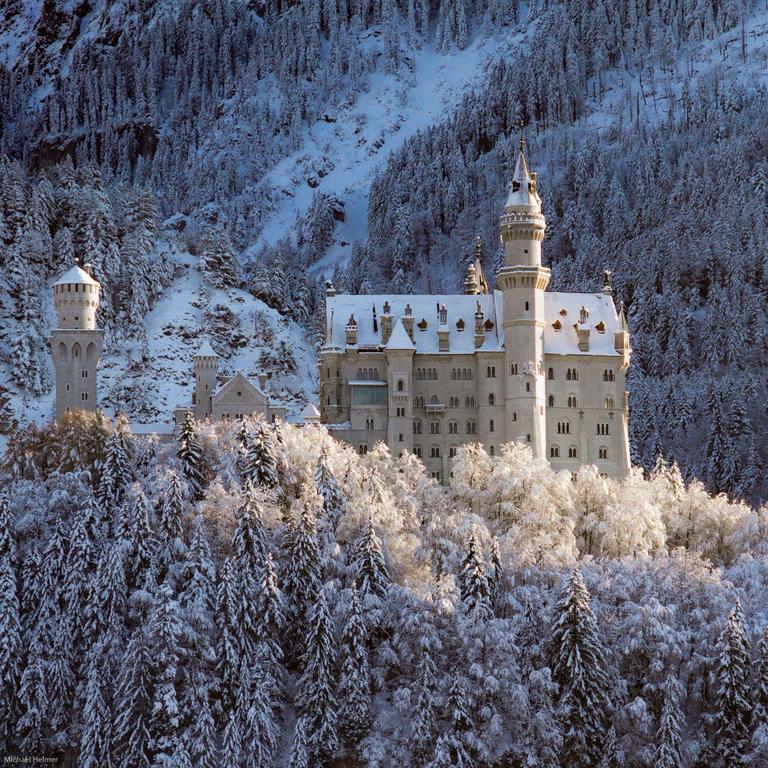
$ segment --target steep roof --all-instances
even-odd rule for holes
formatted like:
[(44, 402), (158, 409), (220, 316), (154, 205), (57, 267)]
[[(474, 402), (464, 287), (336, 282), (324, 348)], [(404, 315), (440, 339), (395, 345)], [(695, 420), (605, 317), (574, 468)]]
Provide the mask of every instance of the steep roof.
[(535, 183), (529, 171), (523, 148), (521, 147), (517, 160), (516, 165), (505, 206), (508, 211), (531, 213), (541, 213), (541, 201), (536, 189)]
[(386, 348), (390, 350), (415, 350), (414, 344), (411, 340), (401, 320), (398, 319), (387, 343)]
[(238, 391), (250, 394), (254, 396), (260, 401), (265, 403), (268, 402), (268, 396), (257, 386), (247, 379), (243, 373), (239, 371), (224, 383), (216, 390), (212, 397), (214, 401), (219, 401), (234, 394)]
[[(357, 348), (369, 347), (383, 349), (380, 314), (386, 301), (396, 323), (386, 348), (414, 348), (417, 354), (439, 354), (439, 305), (445, 304), (448, 314), (447, 326), (450, 331), (450, 353), (499, 352), (504, 349), (503, 318), (503, 295), (500, 290), (487, 295), (360, 295), (338, 294), (326, 299), (328, 330), (327, 347), (346, 348), (345, 325), (352, 312), (357, 318)], [(593, 355), (618, 356), (614, 346), (614, 335), (623, 328), (611, 296), (603, 293), (575, 293), (545, 292), (544, 354)], [(590, 328), (589, 351), (579, 351), (575, 326), (579, 321), (582, 306), (589, 312), (585, 326)], [(477, 351), (474, 342), (475, 314), (478, 304), (483, 313), (486, 340)], [(401, 324), (407, 306), (414, 321), (414, 344)], [(374, 307), (376, 311), (376, 324), (374, 328)]]
[(301, 411), (301, 417), (306, 421), (315, 420), (319, 420), (321, 415), (319, 411), (315, 405), (310, 403)]
[(83, 284), (99, 286), (100, 284), (84, 270), (80, 266), (75, 265), (62, 275), (57, 281), (52, 284), (55, 286), (62, 285)]
[(205, 338), (198, 350), (195, 352), (194, 357), (218, 357), (217, 353), (213, 349), (208, 338)]

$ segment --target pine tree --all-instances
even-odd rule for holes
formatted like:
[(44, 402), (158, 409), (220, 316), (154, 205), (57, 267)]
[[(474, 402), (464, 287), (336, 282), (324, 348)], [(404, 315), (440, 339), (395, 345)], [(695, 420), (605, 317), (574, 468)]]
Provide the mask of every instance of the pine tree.
[(134, 484), (132, 491), (133, 501), (125, 506), (124, 512), (125, 516), (123, 527), (127, 540), (127, 544), (125, 548), (126, 584), (129, 593), (144, 586), (148, 572), (156, 565), (153, 556), (155, 548), (155, 540), (149, 522), (149, 513), (146, 498), (142, 489), (138, 484)]
[(525, 750), (527, 757), (527, 765), (531, 768), (559, 768), (559, 755), (562, 748), (562, 734), (554, 705), (554, 700), (557, 694), (557, 685), (552, 681), (550, 670), (546, 668), (533, 671), (528, 678), (527, 685), (528, 708), (526, 713)]
[(149, 633), (153, 649), (154, 664), (152, 673), (154, 694), (151, 711), (149, 732), (151, 739), (150, 743), (155, 762), (162, 764), (163, 760), (170, 760), (177, 746), (180, 718), (180, 711), (176, 689), (179, 661), (179, 640), (182, 630), (178, 604), (173, 598), (170, 588), (165, 584), (160, 587), (156, 605), (150, 618)]
[(201, 497), (204, 484), (204, 477), (203, 454), (202, 449), (197, 439), (195, 426), (191, 411), (188, 411), (182, 424), (180, 432), (179, 445), (177, 455), (181, 463), (182, 471), (191, 488), (195, 501)]
[(220, 768), (240, 768), (241, 764), (242, 742), (242, 737), (239, 722), (238, 712), (233, 706), (230, 710), (224, 730)]
[(224, 709), (233, 708), (238, 675), (241, 664), (241, 644), (238, 620), (238, 597), (235, 568), (231, 558), (225, 558), (220, 572), (216, 608), (216, 621), (218, 629), (217, 666), (223, 689)]
[(607, 676), (605, 656), (596, 622), (589, 605), (589, 595), (579, 571), (575, 570), (564, 586), (557, 604), (557, 616), (552, 631), (552, 673), (560, 691), (560, 707), (564, 717), (564, 739), (562, 761), (574, 768), (590, 768), (599, 761), (609, 709), (608, 691), (610, 687)]
[(83, 768), (109, 768), (113, 767), (112, 754), (112, 721), (109, 691), (109, 682), (105, 673), (106, 648), (100, 642), (90, 655), (88, 667), (82, 733), (80, 744), (79, 766)]
[(299, 702), (302, 714), (306, 719), (306, 735), (308, 752), (319, 765), (325, 765), (332, 759), (338, 746), (336, 702), (334, 694), (335, 660), (333, 628), (324, 590), (320, 590), (309, 620), (303, 673), (299, 683)]
[(140, 627), (135, 629), (128, 644), (118, 678), (115, 699), (114, 742), (115, 768), (146, 768), (151, 764), (150, 745), (150, 735), (147, 722), (151, 703), (150, 690), (153, 662), (148, 642), (143, 629)]
[(129, 450), (125, 430), (121, 422), (118, 422), (108, 439), (105, 448), (105, 455), (97, 492), (97, 497), (100, 503), (109, 511), (115, 510), (122, 502), (126, 490), (131, 480), (131, 475), (129, 463)]
[(741, 607), (738, 601), (729, 616), (728, 623), (719, 640), (718, 692), (717, 726), (718, 749), (727, 767), (742, 765), (748, 749), (752, 708), (749, 686), (749, 650)]
[(170, 576), (174, 585), (179, 577), (179, 573), (187, 556), (187, 549), (183, 539), (182, 523), (183, 507), (183, 494), (181, 481), (176, 471), (170, 471), (168, 486), (160, 507), (158, 564), (158, 580), (162, 581), (168, 573)]
[(466, 554), (462, 563), (462, 568), (459, 580), (461, 587), (461, 597), (464, 608), (468, 615), (481, 620), (487, 620), (491, 615), (490, 589), (483, 561), (482, 554), (479, 550), (475, 536), (473, 531), (468, 538)]
[(314, 484), (323, 501), (322, 521), (331, 533), (335, 531), (344, 509), (344, 497), (343, 492), (329, 465), (326, 450), (322, 449), (318, 458), (314, 476)]
[(22, 645), (20, 606), (18, 596), (18, 580), (16, 567), (16, 544), (12, 526), (7, 494), (3, 490), (0, 494), (0, 750), (4, 749), (8, 739), (12, 733), (16, 695), (20, 674), (19, 661), (21, 657)]
[(459, 678), (455, 678), (449, 693), (447, 707), (450, 718), (450, 724), (447, 731), (438, 738), (433, 759), (429, 766), (433, 768), (471, 768), (475, 764), (470, 755), (467, 744), (467, 736), (471, 733), (473, 726), (468, 710), (464, 688)]
[(410, 727), (410, 747), (414, 758), (425, 760), (434, 740), (435, 727), (437, 715), (437, 704), (436, 699), (437, 683), (435, 666), (429, 651), (425, 650), (419, 662), (417, 688), (418, 696)]
[(657, 747), (654, 759), (655, 768), (681, 768), (682, 764), (681, 751), (681, 733), (683, 722), (683, 717), (679, 704), (678, 684), (674, 676), (669, 675), (664, 688), (664, 702), (657, 734)]
[(307, 743), (307, 723), (304, 717), (299, 717), (296, 721), (289, 764), (289, 768), (310, 768), (310, 761)]
[(198, 768), (217, 768), (216, 755), (216, 737), (215, 726), (207, 695), (202, 695), (198, 697), (194, 711), (194, 719), (190, 733), (189, 754), (194, 766)]
[(367, 640), (367, 631), (361, 609), (357, 588), (352, 586), (349, 613), (342, 633), (341, 644), (341, 669), (338, 694), (340, 730), (350, 744), (357, 744), (368, 732), (372, 723), (371, 698), (371, 681), (368, 661)]
[(280, 732), (275, 715), (275, 704), (273, 697), (275, 688), (268, 662), (265, 657), (260, 660), (253, 675), (248, 674), (246, 680), (249, 690), (247, 711), (242, 713), (243, 729), (243, 744), (246, 755), (245, 766), (249, 768), (266, 768), (274, 766), (276, 754), (280, 738)]
[(29, 754), (42, 754), (44, 750), (45, 729), (47, 725), (48, 693), (46, 687), (46, 665), (45, 652), (40, 635), (36, 632), (27, 655), (26, 667), (21, 677), (18, 692), (18, 703), (20, 715), (16, 728), (18, 738), (23, 750)]
[(357, 544), (355, 560), (361, 595), (371, 594), (381, 597), (385, 596), (389, 583), (389, 575), (382, 552), (380, 541), (374, 529), (370, 515), (365, 529)]
[(269, 488), (274, 488), (278, 482), (277, 465), (270, 439), (264, 424), (260, 424), (250, 441), (246, 464), (246, 476), (254, 485)]
[(279, 689), (280, 677), (279, 667), (283, 660), (283, 652), (280, 643), (286, 620), (285, 615), (285, 602), (282, 594), (277, 585), (277, 579), (271, 552), (267, 557), (262, 574), (258, 592), (259, 598), (259, 611), (258, 632), (261, 644), (265, 646), (274, 677)]

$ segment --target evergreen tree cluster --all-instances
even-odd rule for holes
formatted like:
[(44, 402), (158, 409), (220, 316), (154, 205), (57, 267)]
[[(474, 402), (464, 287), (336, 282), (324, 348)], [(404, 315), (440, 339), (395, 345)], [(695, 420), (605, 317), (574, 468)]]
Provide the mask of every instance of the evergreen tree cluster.
[[(26, 466), (6, 459), (0, 504), (0, 737), (3, 753), (57, 756), (85, 766), (331, 766), (343, 761), (364, 765), (492, 766), (506, 763), (545, 767), (759, 765), (767, 751), (768, 671), (764, 552), (766, 510), (747, 512), (678, 482), (668, 469), (617, 484), (586, 472), (571, 486), (519, 445), (490, 458), (478, 449), (462, 451), (452, 487), (438, 486), (410, 456), (393, 459), (381, 445), (362, 458), (318, 429), (267, 425), (257, 419), (205, 428), (188, 418), (174, 443), (151, 450), (120, 421), (104, 425), (98, 449), (83, 439), (88, 422), (19, 437)], [(656, 505), (671, 533), (677, 518), (693, 527), (685, 547), (644, 553), (632, 533), (637, 524), (611, 511), (590, 540), (587, 533), (613, 490), (633, 509)], [(50, 450), (70, 455), (73, 464), (61, 471), (44, 463)], [(618, 541), (632, 547), (632, 556), (615, 548)]]

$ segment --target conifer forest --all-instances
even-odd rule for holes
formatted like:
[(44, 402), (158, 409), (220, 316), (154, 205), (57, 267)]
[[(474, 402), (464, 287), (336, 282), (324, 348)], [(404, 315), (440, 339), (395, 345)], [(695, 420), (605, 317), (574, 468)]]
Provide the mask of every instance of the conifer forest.
[[(768, 768), (768, 3), (760, 0), (6, 0), (0, 4), (0, 478), (0, 762), (89, 768)], [(462, 445), (443, 485), (414, 453), (397, 455), (380, 442), (363, 453), (298, 415), (319, 397), (318, 352), (324, 339), (327, 282), (340, 294), (456, 294), (478, 253), (490, 283), (504, 262), (498, 224), (523, 137), (548, 224), (542, 250), (554, 291), (599, 292), (610, 269), (614, 300), (626, 313), (633, 350), (627, 378), (631, 472), (623, 480), (604, 477), (594, 465), (557, 473), (523, 443)], [(73, 264), (89, 265), (101, 286), (99, 409), (53, 420), (55, 377), (50, 338), (56, 323), (51, 287)], [(206, 339), (216, 351), (222, 376), (269, 374), (269, 394), (287, 407), (288, 419), (181, 420), (174, 430), (159, 429), (193, 393), (192, 353)]]

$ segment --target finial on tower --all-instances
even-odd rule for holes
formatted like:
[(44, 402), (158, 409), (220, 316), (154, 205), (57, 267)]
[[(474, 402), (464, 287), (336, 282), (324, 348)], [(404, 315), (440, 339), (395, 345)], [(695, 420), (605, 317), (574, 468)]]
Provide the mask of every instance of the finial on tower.
[(525, 140), (524, 131), (525, 124), (522, 118), (518, 121), (519, 129), (519, 144), (520, 152), (524, 153), (526, 144)]
[(611, 282), (611, 277), (612, 273), (611, 270), (604, 270), (604, 286), (601, 293), (608, 295), (613, 295), (613, 290)]

